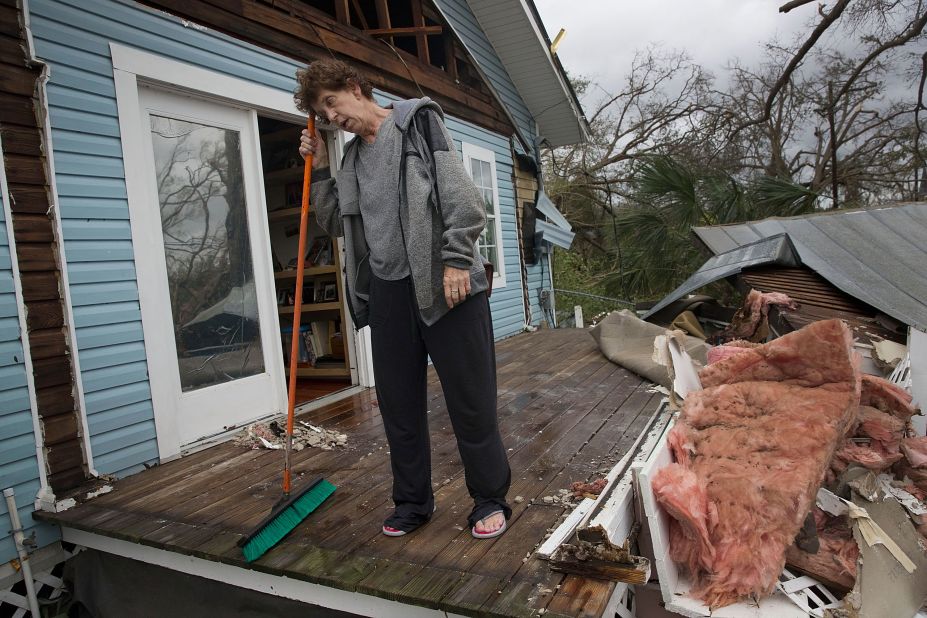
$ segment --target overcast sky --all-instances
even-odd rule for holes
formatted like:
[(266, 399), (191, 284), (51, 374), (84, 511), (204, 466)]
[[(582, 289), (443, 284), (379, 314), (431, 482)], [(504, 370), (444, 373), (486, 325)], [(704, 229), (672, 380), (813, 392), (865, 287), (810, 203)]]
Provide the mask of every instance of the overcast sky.
[(763, 42), (777, 36), (781, 42), (790, 42), (797, 32), (816, 14), (817, 4), (810, 4), (782, 15), (777, 9), (785, 0), (565, 0), (534, 0), (552, 41), (563, 27), (567, 32), (557, 51), (561, 61), (569, 73), (592, 78), (612, 92), (627, 72), (635, 51), (655, 42), (668, 49), (686, 50), (695, 61), (719, 76), (730, 59), (739, 58), (745, 65), (754, 65), (763, 55)]

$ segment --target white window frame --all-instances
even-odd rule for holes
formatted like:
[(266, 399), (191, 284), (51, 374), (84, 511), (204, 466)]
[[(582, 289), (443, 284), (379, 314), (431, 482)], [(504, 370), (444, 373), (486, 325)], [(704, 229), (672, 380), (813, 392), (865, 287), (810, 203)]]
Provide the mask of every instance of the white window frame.
[(468, 142), (461, 142), (462, 155), (467, 174), (472, 177), (472, 167), (471, 160), (475, 159), (489, 163), (493, 182), (492, 191), (495, 214), (491, 220), (487, 217), (487, 225), (494, 224), (498, 259), (499, 263), (494, 273), (492, 284), (493, 289), (506, 287), (506, 276), (499, 193), (499, 186), (495, 155), (491, 150)]

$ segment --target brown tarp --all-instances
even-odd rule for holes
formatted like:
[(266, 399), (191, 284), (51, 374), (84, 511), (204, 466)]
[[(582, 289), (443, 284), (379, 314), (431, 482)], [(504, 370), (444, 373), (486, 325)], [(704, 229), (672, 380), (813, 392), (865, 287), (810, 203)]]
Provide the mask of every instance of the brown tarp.
[[(657, 384), (670, 388), (671, 386), (666, 367), (657, 364), (653, 359), (654, 338), (666, 333), (666, 329), (640, 319), (629, 310), (612, 313), (589, 331), (605, 356), (610, 360)], [(698, 363), (705, 364), (708, 346), (704, 341), (687, 335), (685, 346), (687, 353)]]

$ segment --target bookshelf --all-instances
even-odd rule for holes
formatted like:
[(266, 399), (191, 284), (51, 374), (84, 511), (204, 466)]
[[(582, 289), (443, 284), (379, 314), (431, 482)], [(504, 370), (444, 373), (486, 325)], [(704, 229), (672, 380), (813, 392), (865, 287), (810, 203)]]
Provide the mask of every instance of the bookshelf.
[[(311, 205), (306, 259), (300, 332), (301, 358), (295, 369), (299, 379), (351, 379), (350, 358), (344, 330), (346, 326), (340, 252), (335, 242), (317, 225)], [(296, 264), (303, 172), (303, 165), (293, 166), (293, 158), (280, 151), (293, 152), (298, 142), (300, 127), (279, 128), (261, 135), (268, 226), (270, 231), (278, 314), (286, 375), (290, 375), (289, 363), (297, 272)]]

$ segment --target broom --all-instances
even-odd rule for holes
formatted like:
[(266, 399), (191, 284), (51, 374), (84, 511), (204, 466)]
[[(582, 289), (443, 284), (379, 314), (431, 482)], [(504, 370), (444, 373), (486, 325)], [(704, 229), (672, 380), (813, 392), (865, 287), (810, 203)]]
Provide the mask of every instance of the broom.
[[(283, 481), (283, 495), (267, 517), (248, 535), (237, 543), (242, 547), (245, 559), (250, 562), (258, 558), (274, 546), (296, 527), (328, 497), (335, 491), (335, 486), (321, 477), (316, 478), (300, 491), (291, 493), (291, 459), (294, 418), (299, 338), (304, 274), (303, 272), (307, 240), (312, 157), (311, 153), (305, 158), (299, 234), (294, 312), (289, 374), (285, 458)], [(307, 126), (310, 136), (315, 132), (314, 116), (310, 115)]]

